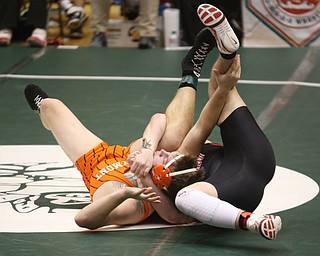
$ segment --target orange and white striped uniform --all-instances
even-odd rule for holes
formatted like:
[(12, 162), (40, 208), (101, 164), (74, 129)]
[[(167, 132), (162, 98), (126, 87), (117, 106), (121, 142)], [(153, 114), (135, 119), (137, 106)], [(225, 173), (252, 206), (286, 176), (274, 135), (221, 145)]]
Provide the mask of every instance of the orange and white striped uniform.
[[(136, 187), (131, 181), (126, 178), (124, 174), (130, 169), (130, 166), (126, 160), (129, 154), (132, 143), (127, 147), (116, 145), (109, 146), (106, 142), (103, 142), (97, 146), (81, 157), (76, 161), (75, 165), (82, 175), (85, 184), (90, 193), (91, 201), (95, 192), (100, 186), (106, 182), (111, 181), (116, 181), (121, 182), (131, 187)], [(151, 211), (150, 206), (147, 202), (143, 201), (145, 213), (141, 221), (145, 219), (149, 216)]]

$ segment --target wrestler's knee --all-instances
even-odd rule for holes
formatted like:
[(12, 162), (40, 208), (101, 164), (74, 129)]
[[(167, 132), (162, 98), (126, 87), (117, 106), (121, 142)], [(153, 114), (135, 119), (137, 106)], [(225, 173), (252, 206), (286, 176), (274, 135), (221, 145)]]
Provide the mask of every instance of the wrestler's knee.
[(42, 100), (40, 109), (40, 113), (43, 115), (45, 115), (54, 111), (61, 106), (65, 105), (59, 100), (58, 99), (46, 98)]
[(183, 140), (184, 139), (178, 136), (179, 135), (171, 134), (165, 134), (161, 140), (159, 144), (158, 148), (165, 149), (165, 150), (171, 152), (169, 151), (174, 151), (178, 149), (181, 144)]
[(191, 127), (187, 127), (181, 124), (179, 125), (172, 125), (168, 124), (167, 126), (165, 135), (164, 135), (159, 144), (159, 147), (166, 150), (167, 151), (174, 151), (178, 149), (182, 143), (187, 134)]

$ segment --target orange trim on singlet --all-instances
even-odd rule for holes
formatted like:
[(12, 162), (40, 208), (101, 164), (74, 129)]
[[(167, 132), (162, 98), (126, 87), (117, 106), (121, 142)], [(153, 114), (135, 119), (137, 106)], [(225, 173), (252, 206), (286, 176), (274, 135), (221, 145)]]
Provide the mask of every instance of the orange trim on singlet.
[[(132, 143), (127, 147), (123, 147), (118, 145), (109, 146), (106, 142), (102, 142), (102, 143), (81, 157), (76, 161), (75, 165), (82, 175), (85, 184), (90, 193), (91, 201), (94, 194), (99, 187), (103, 184), (108, 181), (116, 181), (121, 182), (131, 187), (136, 187), (131, 181), (126, 178), (124, 174), (130, 169), (130, 167), (126, 160), (128, 155), (130, 154), (130, 150)], [(141, 221), (142, 221), (148, 217), (151, 211), (149, 203), (143, 201), (145, 213)]]

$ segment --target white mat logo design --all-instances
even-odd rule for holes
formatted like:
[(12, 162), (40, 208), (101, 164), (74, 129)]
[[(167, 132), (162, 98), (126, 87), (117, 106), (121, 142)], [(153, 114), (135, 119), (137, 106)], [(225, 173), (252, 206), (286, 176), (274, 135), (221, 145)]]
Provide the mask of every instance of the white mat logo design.
[[(0, 204), (10, 203), (13, 209), (18, 213), (28, 213), (43, 208), (47, 209), (48, 213), (53, 213), (57, 211), (57, 209), (80, 209), (89, 203), (89, 194), (83, 190), (83, 185), (81, 179), (79, 181), (79, 177), (66, 177), (65, 172), (70, 172), (73, 166), (62, 166), (57, 163), (34, 163), (30, 164), (7, 164), (1, 165), (1, 171), (0, 175), (1, 185), (1, 191)], [(71, 188), (67, 192), (66, 188)], [(74, 186), (78, 183), (80, 183), (78, 186)], [(64, 175), (60, 175), (62, 171)], [(6, 191), (2, 190), (6, 187)]]
[(55, 232), (78, 231), (82, 229), (77, 226), (74, 221), (74, 217), (78, 211), (90, 202), (89, 194), (82, 180), (81, 176), (59, 146), (38, 145), (32, 146), (0, 146), (0, 232)]

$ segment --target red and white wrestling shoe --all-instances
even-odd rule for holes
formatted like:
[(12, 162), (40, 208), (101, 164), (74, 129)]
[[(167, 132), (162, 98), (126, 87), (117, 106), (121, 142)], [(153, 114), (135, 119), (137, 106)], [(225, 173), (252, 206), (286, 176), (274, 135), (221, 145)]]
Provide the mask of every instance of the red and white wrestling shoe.
[(239, 41), (228, 21), (222, 12), (217, 8), (209, 4), (202, 4), (197, 8), (197, 13), (200, 19), (204, 25), (208, 27), (214, 36), (216, 40), (219, 51), (224, 54), (231, 54), (238, 50), (239, 46)]
[(11, 41), (12, 35), (12, 30), (10, 29), (4, 29), (0, 30), (0, 46), (9, 46)]
[(45, 47), (47, 44), (47, 33), (45, 29), (43, 29), (37, 28), (33, 30), (32, 34), (27, 40), (27, 41), (31, 47)]
[(252, 213), (250, 216), (247, 220), (246, 224), (246, 228), (251, 232), (255, 233), (259, 233), (265, 238), (269, 240), (272, 240), (276, 238), (278, 232), (281, 230), (282, 226), (282, 222), (280, 217), (275, 215), (261, 215)]

